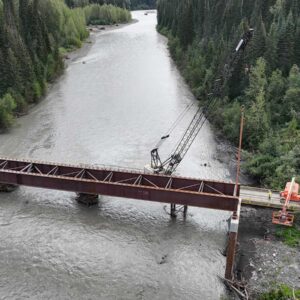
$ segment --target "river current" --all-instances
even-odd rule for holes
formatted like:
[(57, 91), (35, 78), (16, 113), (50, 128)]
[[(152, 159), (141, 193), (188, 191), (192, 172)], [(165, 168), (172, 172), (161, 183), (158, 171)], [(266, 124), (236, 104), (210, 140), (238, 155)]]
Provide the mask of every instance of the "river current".
[[(224, 274), (225, 259), (221, 254), (225, 242), (228, 213), (224, 212), (190, 207), (185, 221), (180, 214), (176, 220), (171, 220), (164, 208), (164, 204), (101, 196), (98, 206), (89, 208), (76, 203), (75, 194), (48, 190), (21, 187), (10, 194), (0, 194), (0, 299), (219, 299), (224, 290), (217, 277)], [(111, 31), (95, 34), (95, 41), (84, 55), (71, 61), (63, 76), (51, 87), (46, 98), (33, 108), (28, 115), (18, 119), (17, 124), (9, 133), (0, 135), (0, 156), (80, 164), (115, 165), (133, 168), (141, 168), (150, 161), (150, 150), (189, 104), (195, 103), (161, 150), (161, 156), (165, 159), (184, 131), (197, 108), (197, 103), (169, 56), (166, 39), (156, 32), (156, 14), (137, 11), (132, 15), (139, 22)], [(233, 179), (228, 163), (220, 160), (219, 145), (210, 126), (207, 122), (177, 171), (180, 175), (221, 180)], [(166, 263), (161, 263), (164, 255)]]

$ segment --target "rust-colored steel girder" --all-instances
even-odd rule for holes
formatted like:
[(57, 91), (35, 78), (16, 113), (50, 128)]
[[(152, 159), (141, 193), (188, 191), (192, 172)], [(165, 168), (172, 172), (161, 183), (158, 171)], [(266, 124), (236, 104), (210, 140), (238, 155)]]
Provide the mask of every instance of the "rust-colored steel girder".
[(97, 194), (159, 202), (170, 203), (230, 211), (236, 211), (238, 205), (239, 187), (235, 197), (234, 192), (235, 184), (222, 182), (196, 179), (163, 175), (155, 175), (134, 171), (112, 169), (87, 166), (78, 166), (26, 160), (16, 160), (4, 158), (0, 158), (0, 183), (5, 184), (10, 184), (69, 191), (78, 193)]

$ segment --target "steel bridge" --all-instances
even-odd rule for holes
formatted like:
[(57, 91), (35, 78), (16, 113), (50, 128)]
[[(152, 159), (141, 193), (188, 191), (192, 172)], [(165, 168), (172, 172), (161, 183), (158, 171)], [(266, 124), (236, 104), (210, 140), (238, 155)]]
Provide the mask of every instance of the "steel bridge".
[(226, 278), (232, 278), (236, 242), (238, 225), (238, 219), (240, 206), (239, 191), (240, 187), (232, 183), (173, 176), (149, 174), (142, 172), (96, 167), (84, 165), (70, 165), (28, 160), (20, 160), (5, 158), (0, 158), (0, 182), (2, 186), (9, 185), (21, 185), (34, 187), (67, 191), (88, 195), (103, 195), (175, 204), (222, 210), (233, 212), (233, 216), (231, 222), (227, 252)]

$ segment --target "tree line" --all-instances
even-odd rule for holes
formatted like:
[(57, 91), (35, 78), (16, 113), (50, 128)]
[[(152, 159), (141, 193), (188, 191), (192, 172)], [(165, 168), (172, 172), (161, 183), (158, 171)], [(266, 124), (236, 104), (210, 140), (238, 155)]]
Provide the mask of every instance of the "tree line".
[(118, 6), (123, 8), (136, 10), (139, 9), (154, 9), (156, 6), (156, 0), (65, 0), (66, 4), (70, 7), (77, 7), (81, 6), (82, 7), (86, 6), (90, 4), (98, 4), (102, 5), (107, 4), (111, 4), (115, 6)]
[(244, 58), (234, 71), (232, 77), (226, 84), (225, 94), (223, 98), (219, 99), (218, 106), (212, 113), (209, 118), (216, 128), (230, 140), (237, 144), (239, 133), (240, 106), (245, 106), (246, 114), (246, 120), (243, 144), (245, 149), (244, 156), (245, 161), (244, 168), (263, 185), (276, 188), (282, 188), (287, 180), (296, 175), (300, 181), (300, 21), (300, 0), (231, 0), (227, 1), (219, 0), (158, 0), (158, 30), (169, 37), (169, 48), (172, 56), (178, 65), (184, 77), (201, 103), (206, 104), (206, 95), (210, 90), (215, 75), (236, 44), (243, 32), (251, 27), (255, 29), (255, 33), (251, 43), (245, 52)]
[(131, 17), (130, 12), (124, 9), (110, 5), (101, 6), (96, 4), (82, 8), (71, 9), (61, 0), (0, 0), (0, 130), (8, 128), (12, 125), (15, 116), (25, 112), (29, 104), (37, 102), (45, 93), (48, 83), (54, 79), (62, 72), (64, 67), (62, 54), (67, 50), (81, 46), (83, 40), (89, 36), (86, 25), (90, 23), (109, 24), (129, 21)]

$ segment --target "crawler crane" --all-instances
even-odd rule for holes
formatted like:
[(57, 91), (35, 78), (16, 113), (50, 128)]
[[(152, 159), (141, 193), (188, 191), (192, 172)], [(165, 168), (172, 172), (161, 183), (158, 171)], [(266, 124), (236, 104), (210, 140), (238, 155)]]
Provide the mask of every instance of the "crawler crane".
[[(214, 81), (212, 91), (207, 95), (208, 103), (205, 107), (199, 107), (185, 132), (176, 147), (174, 152), (166, 159), (162, 160), (158, 152), (159, 148), (162, 144), (170, 136), (170, 132), (161, 137), (155, 148), (151, 150), (151, 164), (145, 167), (146, 171), (157, 174), (162, 173), (168, 175), (172, 175), (188, 151), (199, 132), (203, 126), (206, 120), (212, 113), (217, 103), (218, 98), (222, 98), (226, 83), (230, 78), (234, 69), (241, 58), (246, 47), (252, 38), (254, 30), (250, 29), (245, 32), (237, 45), (231, 53), (226, 63), (220, 73)], [(171, 215), (174, 215), (176, 206), (171, 204)]]
[(217, 103), (217, 99), (223, 95), (224, 87), (226, 83), (231, 76), (235, 66), (236, 66), (242, 56), (243, 52), (253, 35), (253, 29), (249, 29), (243, 36), (234, 50), (231, 54), (228, 61), (215, 81), (211, 93), (207, 94), (208, 104), (204, 107), (199, 107), (188, 127), (177, 145), (175, 150), (166, 160), (162, 161), (158, 152), (159, 148), (165, 139), (166, 140), (171, 135), (167, 134), (160, 138), (160, 140), (154, 149), (151, 150), (151, 165), (147, 167), (150, 172), (157, 173), (162, 173), (170, 176), (176, 169), (188, 151), (199, 132), (203, 126), (206, 120), (212, 113)]

